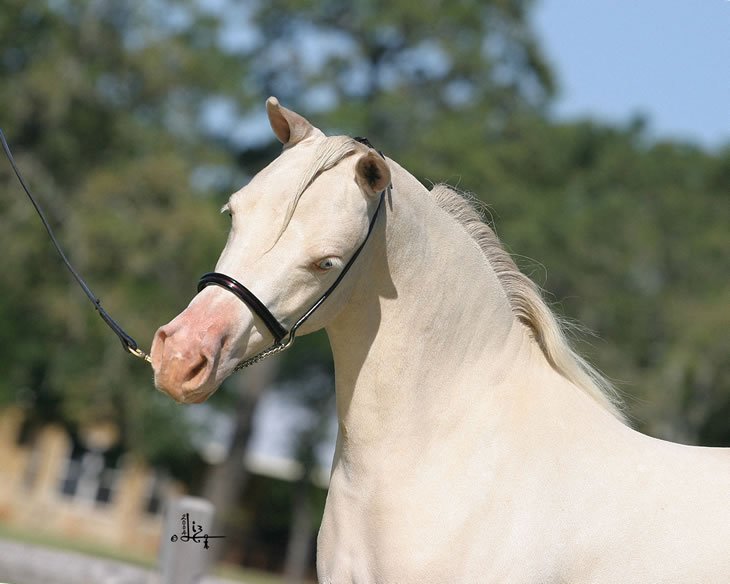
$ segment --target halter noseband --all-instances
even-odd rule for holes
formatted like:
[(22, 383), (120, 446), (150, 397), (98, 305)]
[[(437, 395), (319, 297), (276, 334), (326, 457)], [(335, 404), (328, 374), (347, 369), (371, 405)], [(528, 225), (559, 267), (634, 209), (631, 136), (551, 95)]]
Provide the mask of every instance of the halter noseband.
[(251, 308), (261, 319), (267, 327), (273, 336), (276, 343), (278, 343), (287, 335), (287, 331), (267, 308), (250, 290), (230, 276), (220, 273), (213, 272), (202, 275), (197, 288), (198, 292), (210, 285), (217, 285), (230, 291)]
[[(356, 250), (335, 281), (326, 291), (299, 319), (288, 331), (268, 309), (262, 301), (252, 292), (242, 284), (226, 274), (215, 272), (206, 273), (200, 278), (197, 288), (198, 292), (211, 285), (217, 285), (233, 293), (251, 309), (264, 323), (274, 338), (274, 343), (259, 353), (241, 362), (235, 367), (234, 372), (252, 365), (267, 357), (285, 350), (293, 344), (297, 330), (332, 293), (343, 279), (361, 252), (370, 237), (387, 191), (391, 190), (391, 185), (381, 192), (378, 205), (371, 219), (366, 237)], [(355, 140), (369, 147), (374, 149), (367, 138), (356, 137)], [(385, 159), (384, 155), (378, 150), (379, 155)]]

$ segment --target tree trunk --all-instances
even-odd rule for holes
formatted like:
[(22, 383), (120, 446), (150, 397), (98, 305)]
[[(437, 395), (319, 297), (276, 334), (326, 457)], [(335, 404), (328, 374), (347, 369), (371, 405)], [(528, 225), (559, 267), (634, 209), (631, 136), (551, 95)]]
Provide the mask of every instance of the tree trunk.
[[(244, 465), (244, 459), (252, 429), (253, 415), (260, 396), (271, 385), (280, 367), (280, 363), (278, 357), (272, 357), (231, 377), (227, 384), (235, 390), (239, 397), (234, 410), (234, 430), (230, 448), (226, 457), (222, 462), (211, 467), (207, 474), (203, 490), (203, 496), (215, 505), (215, 520), (210, 532), (219, 535), (226, 535), (237, 527), (228, 520), (235, 515), (234, 511), (240, 494), (246, 483), (247, 471)], [(223, 558), (227, 549), (226, 539), (220, 539), (210, 550), (216, 560)]]
[[(334, 398), (334, 393), (317, 391), (309, 397), (308, 404), (312, 411), (318, 413), (317, 419), (299, 435), (297, 458), (302, 465), (302, 475), (293, 487), (293, 508), (285, 561), (284, 578), (286, 584), (300, 584), (305, 581), (310, 567), (311, 552), (315, 531), (312, 497), (313, 493), (312, 474), (317, 465), (316, 446), (320, 444), (326, 432), (327, 413), (332, 410), (328, 405)], [(323, 387), (329, 388), (329, 383), (324, 383)]]
[(310, 551), (313, 537), (311, 487), (309, 472), (311, 469), (305, 467), (304, 476), (294, 485), (292, 520), (287, 547), (284, 571), (284, 575), (286, 584), (301, 584), (305, 579), (309, 568), (310, 558)]

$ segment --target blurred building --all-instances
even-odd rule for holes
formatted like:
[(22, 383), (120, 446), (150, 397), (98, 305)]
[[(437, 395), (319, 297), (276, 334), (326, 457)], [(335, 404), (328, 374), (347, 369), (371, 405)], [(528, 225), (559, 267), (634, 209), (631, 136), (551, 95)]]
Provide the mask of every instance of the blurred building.
[[(186, 487), (158, 469), (152, 468), (119, 447), (119, 432), (113, 424), (97, 424), (81, 429), (74, 435), (61, 425), (49, 424), (39, 427), (28, 422), (20, 408), (0, 409), (0, 524), (26, 532), (78, 540), (148, 556), (158, 553), (163, 534), (163, 515), (168, 499), (186, 493)], [(325, 502), (337, 420), (331, 415), (329, 432), (314, 454), (314, 468), (308, 470), (293, 454), (299, 435), (313, 422), (311, 411), (297, 405), (287, 393), (268, 392), (259, 402), (249, 447), (242, 461), (247, 473), (245, 484), (224, 514), (227, 520), (224, 559), (229, 562), (273, 572), (284, 572), (290, 544), (295, 538), (308, 548), (308, 574), (313, 579), (316, 537)], [(204, 406), (198, 406), (187, 411), (194, 423), (208, 428), (200, 448), (209, 469), (226, 457), (233, 429), (229, 415)]]
[(162, 526), (162, 511), (164, 500), (182, 492), (182, 487), (163, 473), (143, 464), (132, 456), (122, 452), (117, 448), (118, 434), (113, 425), (99, 425), (83, 429), (78, 436), (72, 436), (63, 427), (51, 424), (31, 429), (20, 410), (10, 408), (0, 412), (0, 522), (27, 531), (85, 540), (146, 554), (158, 550)]

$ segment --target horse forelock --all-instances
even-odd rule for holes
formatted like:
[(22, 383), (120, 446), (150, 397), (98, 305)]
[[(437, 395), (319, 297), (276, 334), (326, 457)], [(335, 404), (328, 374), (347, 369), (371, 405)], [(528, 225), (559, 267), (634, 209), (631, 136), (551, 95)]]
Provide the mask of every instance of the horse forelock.
[(333, 136), (319, 139), (311, 160), (305, 169), (296, 188), (292, 194), (277, 240), (281, 237), (288, 226), (303, 194), (320, 174), (334, 167), (341, 161), (359, 150), (366, 150), (366, 147), (347, 136)]
[(459, 223), (479, 246), (496, 275), (507, 297), (515, 317), (525, 326), (553, 368), (560, 374), (584, 391), (618, 418), (624, 420), (619, 395), (613, 385), (573, 349), (566, 335), (567, 323), (559, 318), (549, 307), (543, 298), (539, 287), (520, 270), (495, 233), (486, 222), (482, 211), (483, 205), (477, 198), (447, 185), (441, 184), (433, 186), (431, 194), (435, 202)]

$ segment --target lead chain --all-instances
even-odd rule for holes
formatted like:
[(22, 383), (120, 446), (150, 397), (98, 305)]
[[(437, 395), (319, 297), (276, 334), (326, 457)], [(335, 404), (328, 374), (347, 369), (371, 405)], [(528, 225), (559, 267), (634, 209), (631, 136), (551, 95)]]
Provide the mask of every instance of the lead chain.
[(283, 351), (289, 347), (293, 341), (292, 337), (287, 343), (275, 345), (266, 349), (260, 353), (239, 363), (234, 369), (234, 373), (240, 370), (255, 364), (268, 357)]

